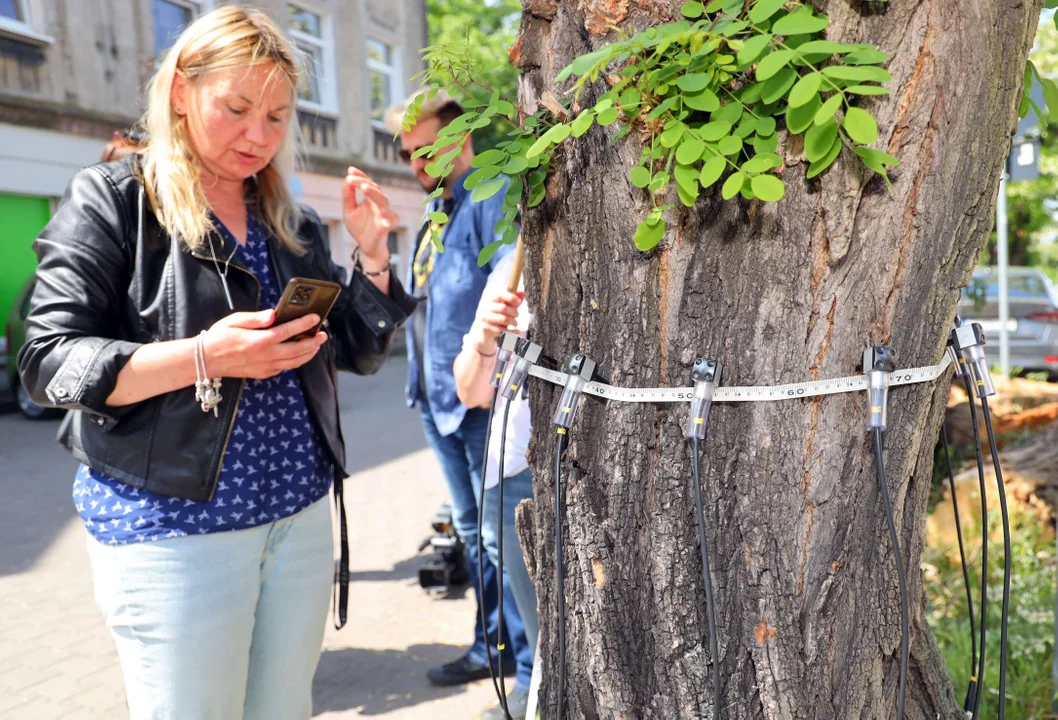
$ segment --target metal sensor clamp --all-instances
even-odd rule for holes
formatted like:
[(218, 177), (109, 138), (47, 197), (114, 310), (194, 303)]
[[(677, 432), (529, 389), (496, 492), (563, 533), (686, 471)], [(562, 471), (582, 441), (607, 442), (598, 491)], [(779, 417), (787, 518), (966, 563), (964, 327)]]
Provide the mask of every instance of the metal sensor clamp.
[(554, 424), (561, 428), (570, 429), (574, 421), (578, 404), (585, 387), (591, 380), (596, 368), (596, 360), (582, 354), (574, 354), (566, 361), (563, 371), (566, 375), (564, 390), (554, 417)]
[(508, 362), (512, 354), (516, 348), (519, 336), (510, 332), (502, 332), (497, 341), (497, 356), (494, 373), (490, 381), (492, 387), (497, 389), (501, 386)]
[(968, 360), (978, 398), (985, 398), (996, 394), (984, 352), (985, 336), (980, 324), (972, 323), (968, 325), (957, 325), (951, 335), (951, 341), (957, 351)]
[(715, 388), (721, 379), (722, 365), (718, 360), (703, 358), (696, 358), (692, 372), (692, 381), (694, 385), (693, 395), (691, 401), (691, 409), (685, 433), (687, 438), (696, 437), (703, 441), (706, 434), (709, 413), (713, 399)]
[(519, 390), (521, 390), (529, 374), (531, 368), (540, 358), (542, 351), (542, 347), (526, 339), (515, 336), (517, 340), (514, 352), (514, 366), (507, 381), (502, 390), (502, 396), (509, 401), (513, 401)]
[(887, 425), (887, 399), (890, 382), (890, 374), (896, 370), (895, 353), (891, 348), (884, 346), (874, 346), (865, 350), (863, 357), (863, 368), (868, 381), (869, 415), (868, 429), (878, 428), (884, 431)]

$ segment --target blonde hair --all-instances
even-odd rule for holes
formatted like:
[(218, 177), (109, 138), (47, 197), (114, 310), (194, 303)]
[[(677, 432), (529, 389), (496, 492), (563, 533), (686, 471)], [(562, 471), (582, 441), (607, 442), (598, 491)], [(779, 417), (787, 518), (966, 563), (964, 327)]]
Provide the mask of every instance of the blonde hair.
[[(160, 224), (172, 235), (178, 235), (191, 249), (200, 249), (207, 241), (208, 232), (215, 231), (201, 177), (201, 165), (191, 147), (186, 121), (175, 113), (171, 105), (171, 93), (176, 73), (182, 73), (191, 84), (211, 71), (270, 63), (291, 85), (292, 90), (297, 86), (300, 54), (296, 47), (265, 14), (257, 10), (228, 5), (208, 12), (187, 27), (164, 57), (148, 88), (147, 107), (141, 121), (148, 138), (142, 161), (143, 182)], [(295, 233), (302, 214), (290, 191), (289, 181), (294, 169), (299, 138), (297, 117), (291, 117), (286, 138), (268, 165), (256, 175), (255, 203), (264, 223), (281, 244), (298, 253), (305, 251)]]
[(442, 89), (435, 89), (433, 97), (428, 96), (430, 90), (424, 89), (408, 97), (402, 102), (387, 109), (384, 116), (384, 123), (387, 129), (395, 135), (401, 132), (406, 112), (419, 97), (426, 94), (414, 116), (415, 123), (427, 120), (437, 116), (447, 108), (453, 107), (459, 110), (458, 114), (462, 114), (462, 107), (458, 101)]

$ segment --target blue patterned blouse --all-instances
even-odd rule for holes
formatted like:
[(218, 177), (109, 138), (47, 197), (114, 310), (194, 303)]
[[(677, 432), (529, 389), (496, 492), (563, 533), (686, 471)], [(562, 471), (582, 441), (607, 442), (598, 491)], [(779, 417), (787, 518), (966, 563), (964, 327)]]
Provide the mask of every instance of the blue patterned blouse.
[[(333, 477), (333, 465), (326, 449), (316, 436), (296, 372), (291, 370), (264, 380), (247, 379), (215, 495), (211, 501), (199, 502), (162, 496), (129, 486), (82, 465), (74, 478), (73, 497), (78, 512), (92, 536), (100, 542), (114, 545), (249, 528), (291, 516), (327, 495)], [(251, 214), (248, 218), (247, 243), (236, 251), (260, 283), (262, 308), (275, 307), (282, 293), (271, 270), (269, 248), (264, 229)], [(229, 249), (236, 243), (228, 230), (214, 218)], [(195, 392), (192, 387), (178, 392)]]

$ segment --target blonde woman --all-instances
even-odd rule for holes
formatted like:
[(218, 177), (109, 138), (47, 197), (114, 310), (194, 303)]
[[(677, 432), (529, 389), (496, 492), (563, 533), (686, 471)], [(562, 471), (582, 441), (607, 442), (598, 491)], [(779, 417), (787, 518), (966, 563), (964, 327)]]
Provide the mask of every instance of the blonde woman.
[[(34, 245), (40, 262), (18, 370), (34, 401), (70, 410), (58, 439), (83, 463), (74, 480), (74, 502), (86, 525), (97, 600), (116, 641), (133, 719), (309, 718), (311, 711), (311, 683), (321, 648), (334, 574), (329, 488), (340, 502), (345, 449), (339, 425), (334, 369), (370, 374), (380, 367), (393, 332), (413, 306), (390, 273), (385, 237), (397, 219), (377, 186), (353, 168), (345, 180), (345, 224), (359, 246), (358, 268), (348, 280), (332, 263), (315, 214), (292, 203), (287, 184), (293, 168), (297, 71), (294, 46), (265, 14), (228, 5), (207, 14), (189, 26), (166, 56), (150, 88), (144, 123), (149, 139), (141, 155), (84, 169), (73, 178), (60, 209)], [(342, 282), (343, 289), (323, 331), (300, 341), (290, 339), (317, 324), (312, 316), (275, 326), (273, 308), (286, 281), (297, 276)], [(344, 622), (345, 587), (339, 584), (340, 616)], [(344, 566), (345, 514), (341, 516)]]

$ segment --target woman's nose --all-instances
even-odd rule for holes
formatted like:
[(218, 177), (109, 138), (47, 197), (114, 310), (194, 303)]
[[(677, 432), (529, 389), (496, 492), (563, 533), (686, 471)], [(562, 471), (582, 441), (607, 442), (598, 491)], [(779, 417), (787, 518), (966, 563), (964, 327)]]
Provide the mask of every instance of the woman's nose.
[(267, 130), (267, 118), (253, 119), (249, 122), (245, 132), (245, 135), (248, 140), (256, 145), (262, 145), (266, 144)]

